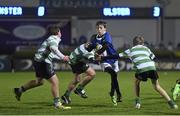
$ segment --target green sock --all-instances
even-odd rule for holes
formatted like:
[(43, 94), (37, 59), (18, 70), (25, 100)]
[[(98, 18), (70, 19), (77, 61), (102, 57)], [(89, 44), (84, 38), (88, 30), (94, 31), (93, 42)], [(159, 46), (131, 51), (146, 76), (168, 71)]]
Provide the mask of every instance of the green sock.
[(138, 96), (135, 100), (136, 103), (140, 103), (140, 98)]
[(174, 101), (170, 100), (171, 101), (168, 101), (169, 106), (172, 107), (175, 105), (176, 105)]
[(64, 95), (69, 97), (71, 93), (69, 90), (66, 90), (65, 94)]
[(84, 88), (80, 83), (77, 88), (82, 90)]
[(54, 103), (56, 103), (60, 102), (60, 101), (59, 97), (55, 97), (57, 98), (54, 98)]

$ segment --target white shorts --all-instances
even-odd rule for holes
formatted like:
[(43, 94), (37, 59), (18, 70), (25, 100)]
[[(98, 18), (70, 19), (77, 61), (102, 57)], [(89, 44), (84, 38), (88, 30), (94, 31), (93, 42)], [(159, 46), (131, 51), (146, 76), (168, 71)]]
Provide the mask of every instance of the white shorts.
[(101, 67), (103, 70), (104, 72), (105, 68), (109, 67), (113, 67), (111, 68), (116, 72), (120, 71), (119, 70), (118, 60), (117, 62), (116, 60), (114, 64), (105, 63), (101, 63)]

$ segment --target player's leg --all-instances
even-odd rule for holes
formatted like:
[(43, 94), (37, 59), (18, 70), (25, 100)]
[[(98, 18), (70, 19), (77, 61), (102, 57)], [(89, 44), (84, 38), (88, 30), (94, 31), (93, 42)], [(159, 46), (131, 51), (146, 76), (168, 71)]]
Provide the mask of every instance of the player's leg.
[(85, 75), (84, 79), (80, 82), (78, 86), (74, 92), (79, 95), (83, 98), (87, 98), (87, 96), (85, 92), (84, 87), (94, 79), (95, 75), (96, 74), (94, 69), (90, 67), (88, 67), (88, 68), (85, 72), (86, 75)]
[(117, 76), (115, 72), (112, 68), (113, 67), (108, 66), (110, 67), (105, 67), (105, 72), (106, 72), (111, 75), (111, 85), (110, 96), (114, 96), (115, 88), (115, 81), (114, 81), (116, 77)]
[(90, 67), (86, 70), (85, 74), (86, 74), (84, 78), (79, 84), (79, 86), (80, 84), (83, 89), (87, 84), (93, 80), (96, 74), (94, 69)]
[(35, 80), (31, 80), (25, 84), (18, 88), (14, 88), (14, 90), (15, 96), (18, 101), (20, 101), (21, 96), (24, 91), (25, 93), (25, 91), (39, 86), (43, 85), (44, 82), (42, 78), (38, 78)]
[(71, 103), (71, 99), (70, 96), (71, 92), (75, 89), (76, 85), (80, 82), (80, 74), (84, 72), (86, 69), (86, 64), (82, 62), (77, 62), (79, 63), (73, 64), (70, 65), (72, 70), (72, 73), (73, 71), (75, 78), (74, 76), (74, 80), (73, 80), (69, 83), (68, 87), (63, 96), (61, 96), (61, 100), (62, 99), (64, 104), (70, 104)]
[(48, 79), (48, 80), (51, 84), (51, 89), (52, 95), (54, 99), (54, 104), (55, 108), (66, 109), (71, 109), (71, 107), (67, 107), (63, 106), (60, 100), (59, 95), (59, 80), (57, 76), (56, 75), (55, 73), (51, 78)]
[(43, 78), (43, 77), (47, 76), (45, 75), (46, 73), (46, 63), (42, 62), (44, 63), (40, 62), (36, 62), (36, 60), (33, 65), (34, 65), (36, 77), (37, 77), (36, 80), (32, 80), (30, 81), (18, 88), (14, 88), (14, 90), (15, 96), (18, 101), (20, 101), (21, 96), (24, 91), (25, 93), (25, 91), (30, 89), (36, 87), (43, 85), (43, 81), (44, 83)]
[(75, 89), (76, 85), (80, 82), (80, 74), (74, 74), (75, 76), (73, 80), (69, 83), (68, 87), (63, 96), (61, 96), (61, 98), (63, 101), (63, 103), (68, 104), (72, 103), (71, 102), (71, 100), (70, 96), (71, 92)]
[(178, 80), (177, 80), (174, 88), (172, 92), (173, 100), (175, 101), (178, 96), (180, 96), (180, 79)]
[(171, 108), (176, 109), (178, 109), (178, 107), (172, 99), (171, 101), (171, 99), (167, 93), (160, 85), (157, 79), (151, 79), (153, 87), (161, 96), (165, 98)]
[(135, 73), (135, 82), (134, 80), (135, 85), (134, 83), (135, 87), (134, 85), (135, 91), (135, 97), (136, 95), (135, 102), (135, 108), (140, 109), (141, 105), (140, 98), (140, 85), (141, 81), (147, 81), (148, 73), (147, 72), (143, 72), (141, 73)]
[(140, 100), (140, 83), (142, 81), (136, 78), (135, 79), (134, 84), (135, 82), (134, 86), (135, 90), (135, 98), (136, 96), (135, 101), (135, 108), (140, 109), (141, 105)]
[(114, 94), (116, 89), (115, 85), (117, 85), (117, 83), (115, 83), (115, 80), (117, 79), (115, 79), (117, 75), (113, 69), (111, 68), (113, 67), (106, 67), (105, 69), (105, 73), (106, 72), (111, 75), (111, 88), (109, 93), (111, 97), (111, 100), (114, 106), (117, 106), (117, 99), (115, 95)]
[(115, 88), (117, 95), (117, 102), (122, 102), (122, 96), (119, 85), (118, 80), (117, 76), (118, 78), (118, 74), (119, 68), (118, 61), (117, 61), (113, 64), (113, 68), (116, 73), (116, 77), (115, 80), (116, 78), (115, 82), (116, 80), (115, 84)]

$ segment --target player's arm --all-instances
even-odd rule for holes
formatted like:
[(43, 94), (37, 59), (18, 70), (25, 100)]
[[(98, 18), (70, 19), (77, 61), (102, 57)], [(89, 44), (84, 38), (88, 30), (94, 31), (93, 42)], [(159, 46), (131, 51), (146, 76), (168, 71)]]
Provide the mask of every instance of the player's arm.
[(90, 52), (90, 53), (84, 55), (85, 57), (88, 61), (88, 62), (92, 63), (97, 64), (100, 62), (98, 61), (97, 61), (94, 54), (96, 54), (94, 52)]
[[(104, 43), (101, 45), (97, 45), (96, 41), (97, 43), (96, 38), (97, 34), (95, 34), (91, 36), (90, 41), (93, 45), (94, 47), (98, 47), (97, 51), (96, 52), (97, 54), (101, 54), (107, 49), (107, 45)], [(100, 46), (102, 47), (99, 47)]]
[(122, 57), (128, 57), (130, 52), (129, 48), (128, 50), (125, 51), (121, 53), (112, 55), (110, 56), (102, 56), (101, 58), (102, 60), (113, 59), (118, 59)]
[(114, 54), (116, 55), (106, 56), (101, 56), (102, 61), (103, 60), (112, 59), (119, 59), (120, 58), (119, 54)]
[(148, 50), (150, 54), (149, 56), (151, 60), (154, 60), (155, 58), (155, 54), (154, 56), (153, 51), (152, 53), (150, 49), (148, 49)]
[(51, 52), (53, 52), (56, 56), (57, 59), (67, 61), (70, 59), (68, 58), (70, 57), (66, 56), (59, 51), (58, 47), (54, 46), (51, 46), (50, 48)]
[(95, 58), (91, 58), (87, 60), (91, 63), (98, 64), (99, 64), (99, 60), (96, 60)]
[(101, 49), (97, 50), (96, 54), (97, 53), (98, 54), (102, 54), (107, 48), (108, 47), (108, 43), (107, 42), (103, 42), (102, 47)]
[(106, 49), (107, 51), (108, 46), (111, 46), (112, 42), (112, 39), (109, 33), (107, 33), (103, 35), (102, 44), (102, 48), (97, 51), (98, 54), (102, 54)]

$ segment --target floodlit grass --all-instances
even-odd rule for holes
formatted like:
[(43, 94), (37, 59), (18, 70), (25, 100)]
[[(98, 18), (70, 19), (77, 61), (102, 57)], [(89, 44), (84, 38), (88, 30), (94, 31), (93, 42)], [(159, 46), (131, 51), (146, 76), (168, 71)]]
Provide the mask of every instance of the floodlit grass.
[[(20, 86), (31, 79), (35, 79), (33, 72), (18, 72), (16, 73), (0, 73), (0, 115), (6, 114), (15, 115), (180, 115), (180, 110), (174, 110), (169, 108), (166, 102), (158, 93), (153, 90), (150, 80), (147, 82), (141, 84), (142, 89), (141, 90), (141, 95), (142, 109), (138, 110), (134, 108), (134, 92), (133, 90), (134, 72), (120, 72), (118, 76), (119, 81), (121, 90), (123, 95), (123, 102), (119, 103), (116, 107), (112, 105), (110, 98), (108, 94), (110, 87), (110, 78), (108, 74), (101, 72), (97, 72), (96, 78), (86, 87), (86, 91), (89, 98), (87, 99), (83, 99), (73, 93), (71, 95), (72, 103), (69, 105), (73, 108), (70, 110), (60, 110), (54, 109), (52, 105), (53, 101), (50, 91), (50, 84), (46, 81), (44, 86), (39, 87), (28, 91), (25, 94), (24, 93), (20, 102), (16, 101), (13, 92), (13, 88)], [(171, 95), (170, 89), (174, 86), (175, 82), (180, 76), (180, 72), (159, 72), (160, 79), (160, 83), (165, 90)], [(66, 89), (68, 84), (73, 77), (72, 72), (57, 72), (60, 82), (60, 94), (62, 95)], [(180, 107), (180, 96), (176, 102)]]

